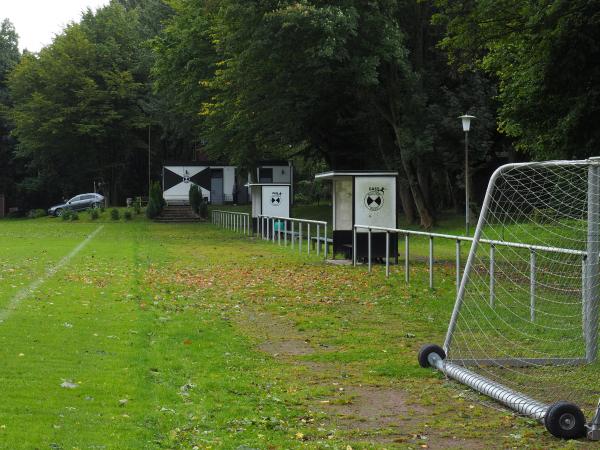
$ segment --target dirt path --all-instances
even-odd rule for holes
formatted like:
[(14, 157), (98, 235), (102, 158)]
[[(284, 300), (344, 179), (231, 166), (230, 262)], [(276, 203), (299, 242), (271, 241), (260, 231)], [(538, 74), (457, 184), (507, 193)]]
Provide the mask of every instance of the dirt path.
[(427, 423), (433, 412), (431, 408), (419, 404), (418, 400), (414, 394), (398, 386), (353, 384), (352, 379), (347, 373), (348, 369), (344, 364), (333, 362), (318, 362), (307, 360), (308, 356), (334, 351), (334, 347), (324, 345), (308, 333), (298, 331), (291, 322), (284, 317), (261, 311), (244, 311), (236, 319), (237, 324), (256, 341), (258, 349), (284, 362), (305, 368), (306, 383), (315, 384), (323, 387), (326, 394), (317, 398), (308, 399), (307, 405), (313, 415), (324, 418), (317, 423), (319, 427), (337, 429), (360, 441), (383, 447), (395, 447), (443, 449), (486, 449), (491, 447), (476, 439), (466, 439), (453, 436), (448, 437), (444, 431), (431, 429)]

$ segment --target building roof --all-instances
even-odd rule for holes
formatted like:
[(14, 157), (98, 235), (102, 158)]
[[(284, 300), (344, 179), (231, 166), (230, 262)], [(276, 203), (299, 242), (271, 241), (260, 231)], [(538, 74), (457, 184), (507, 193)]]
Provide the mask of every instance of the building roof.
[(315, 180), (329, 180), (338, 177), (361, 176), (367, 176), (371, 177), (382, 176), (398, 176), (398, 172), (392, 171), (384, 171), (366, 170), (334, 170), (330, 171), (321, 173), (315, 175)]

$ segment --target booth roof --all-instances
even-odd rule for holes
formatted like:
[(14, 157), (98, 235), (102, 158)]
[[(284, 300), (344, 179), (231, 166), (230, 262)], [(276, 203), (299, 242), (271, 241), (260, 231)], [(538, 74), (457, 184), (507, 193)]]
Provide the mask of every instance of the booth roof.
[(333, 179), (335, 177), (362, 176), (369, 176), (373, 177), (378, 176), (398, 176), (398, 172), (392, 171), (383, 171), (361, 170), (347, 170), (337, 171), (333, 170), (335, 171), (331, 171), (320, 173), (315, 175), (315, 179), (318, 180), (322, 179), (323, 180)]
[(248, 183), (244, 185), (245, 187), (262, 186), (291, 186), (291, 184), (289, 183)]

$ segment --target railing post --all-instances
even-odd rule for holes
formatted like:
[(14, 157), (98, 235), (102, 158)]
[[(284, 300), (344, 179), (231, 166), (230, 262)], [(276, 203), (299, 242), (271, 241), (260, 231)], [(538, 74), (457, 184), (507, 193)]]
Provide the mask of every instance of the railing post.
[(298, 246), (299, 244), (299, 252), (301, 255), (302, 251), (302, 222), (298, 222), (299, 230), (299, 241)]
[(316, 244), (317, 242), (317, 256), (320, 256), (321, 243), (320, 242), (320, 225), (318, 224), (316, 224), (317, 232), (317, 239)]
[(275, 235), (276, 219), (274, 218), (271, 219), (272, 224), (271, 228), (272, 232), (272, 243), (275, 243)]
[(307, 252), (310, 256), (311, 248), (311, 236), (310, 223), (307, 223)]
[(490, 274), (489, 297), (489, 303), (491, 308), (495, 308), (495, 245), (491, 243), (490, 250)]
[(433, 249), (434, 244), (432, 235), (431, 237), (430, 235), (429, 242), (429, 289), (433, 289), (434, 285), (433, 276), (433, 261), (434, 263), (433, 253), (434, 247)]
[(327, 260), (328, 256), (328, 245), (327, 228), (327, 224), (325, 224), (324, 227), (324, 236), (325, 242), (324, 255), (324, 259)]
[(352, 249), (353, 257), (353, 266), (356, 266), (357, 264), (357, 229), (355, 225), (353, 227), (353, 245)]
[(386, 230), (386, 277), (389, 277), (390, 271), (389, 258), (389, 254), (390, 238), (389, 231)]
[(410, 278), (409, 259), (409, 235), (405, 233), (405, 282), (408, 283), (410, 282)]
[(371, 247), (372, 243), (371, 238), (371, 228), (368, 228), (368, 269), (369, 273), (371, 272), (372, 268), (372, 263), (371, 259), (372, 249)]
[(288, 240), (287, 229), (287, 220), (285, 220), (284, 223), (284, 246), (287, 247)]
[(277, 235), (278, 245), (281, 246), (281, 231), (282, 233), (281, 226), (281, 222), (278, 218), (277, 222), (277, 226), (278, 230), (277, 231)]
[(534, 250), (530, 250), (530, 318), (531, 322), (534, 322), (536, 317), (536, 269), (537, 271), (536, 262), (536, 254)]
[(461, 242), (458, 238), (456, 241), (456, 292), (458, 295), (458, 291), (460, 286), (460, 256)]
[(295, 247), (295, 223), (292, 219), (291, 221), (291, 243), (292, 251)]

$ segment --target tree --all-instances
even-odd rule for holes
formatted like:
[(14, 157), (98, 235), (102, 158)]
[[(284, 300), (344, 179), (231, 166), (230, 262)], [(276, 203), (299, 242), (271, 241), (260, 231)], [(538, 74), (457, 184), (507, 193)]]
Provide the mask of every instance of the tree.
[(597, 82), (600, 75), (600, 48), (597, 44), (597, 37), (600, 33), (600, 4), (593, 0), (535, 0), (527, 2), (516, 0), (491, 1), (487, 0), (440, 0), (441, 13), (436, 21), (446, 26), (447, 34), (442, 44), (450, 53), (453, 62), (462, 67), (479, 67), (496, 77), (499, 83), (499, 127), (502, 132), (515, 139), (518, 148), (536, 158), (579, 158), (597, 154), (600, 131), (597, 126), (600, 116), (600, 88)]
[(126, 7), (114, 0), (109, 5), (94, 12), (90, 10), (84, 13), (80, 23), (70, 25), (37, 55), (26, 55), (11, 74), (9, 83), (15, 103), (11, 116), (15, 123), (14, 135), (18, 140), (18, 156), (29, 161), (30, 176), (22, 183), (22, 189), (46, 194), (45, 202), (54, 201), (58, 197), (91, 189), (93, 179), (103, 179), (107, 184), (109, 197), (113, 203), (126, 196), (138, 195), (146, 190), (147, 145), (148, 127), (153, 124), (154, 99), (150, 87), (149, 74), (153, 56), (146, 42), (150, 33), (148, 23), (142, 22), (140, 8)]
[(20, 53), (18, 49), (18, 37), (13, 25), (8, 19), (4, 19), (0, 25), (0, 194), (14, 194), (14, 185), (18, 175), (19, 166), (14, 160), (14, 141), (10, 136), (10, 131), (12, 128), (8, 115), (8, 111), (12, 105), (7, 84), (7, 78), (9, 73), (17, 64), (20, 58)]

